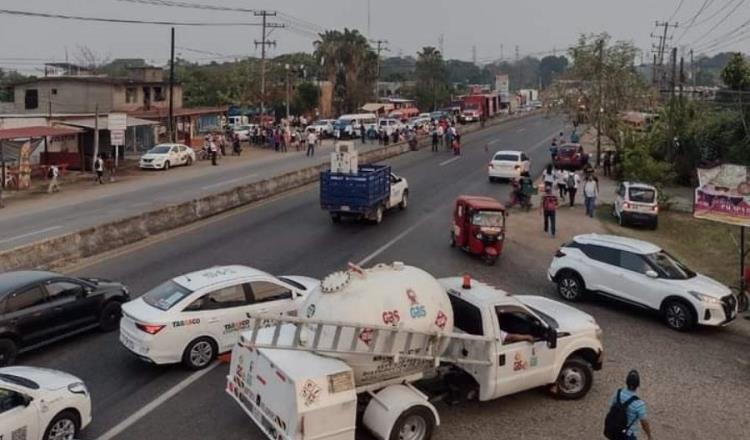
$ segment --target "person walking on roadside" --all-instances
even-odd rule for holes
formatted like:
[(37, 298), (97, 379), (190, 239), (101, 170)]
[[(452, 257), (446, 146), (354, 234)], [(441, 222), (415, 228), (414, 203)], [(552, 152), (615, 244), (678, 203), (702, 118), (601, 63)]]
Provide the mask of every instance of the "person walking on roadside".
[(563, 169), (555, 169), (555, 183), (557, 187), (559, 195), (560, 201), (564, 203), (566, 195), (568, 171)]
[(104, 183), (103, 179), (104, 169), (104, 161), (101, 154), (99, 155), (98, 155), (94, 162), (94, 168), (96, 175), (96, 183), (100, 184)]
[(432, 134), (432, 152), (436, 152), (438, 151), (439, 139), (439, 135), (437, 129), (433, 126), (431, 136)]
[(107, 155), (105, 161), (105, 168), (107, 172), (109, 182), (114, 182), (115, 180), (115, 175), (116, 169), (114, 160), (112, 156)]
[(364, 124), (364, 122), (360, 121), (359, 129), (360, 133), (360, 137), (361, 143), (364, 145), (366, 143), (367, 133), (366, 128)]
[(604, 176), (607, 177), (611, 176), (611, 171), (612, 155), (610, 151), (605, 151), (602, 162)]
[(239, 137), (239, 135), (235, 133), (232, 138), (233, 146), (233, 154), (240, 157), (242, 149), (241, 144)]
[(219, 150), (214, 138), (210, 139), (209, 149), (211, 157), (212, 166), (216, 166), (218, 165), (217, 160)]
[(314, 156), (315, 149), (315, 145), (317, 141), (316, 133), (312, 130), (308, 132), (307, 139), (307, 147), (306, 156), (310, 157)]
[(552, 164), (548, 164), (542, 174), (545, 191), (547, 189), (552, 189), (554, 184), (555, 178)]
[(556, 234), (556, 211), (558, 203), (558, 199), (554, 194), (552, 188), (545, 188), (545, 192), (542, 198), (542, 202), (540, 205), (540, 214), (542, 214), (544, 218), (544, 232), (548, 234), (548, 231), (553, 239)]
[(640, 380), (639, 373), (635, 370), (631, 370), (626, 377), (626, 388), (619, 388), (610, 400), (608, 412), (605, 419), (605, 424), (604, 433), (605, 437), (611, 440), (637, 440), (638, 426), (639, 421), (648, 440), (652, 440), (652, 436), (650, 424), (647, 418), (646, 404), (635, 393), (640, 385)]
[(570, 207), (573, 207), (575, 203), (575, 198), (578, 188), (580, 184), (580, 176), (574, 171), (568, 172), (566, 183), (566, 187), (568, 195)]
[(594, 174), (587, 174), (583, 186), (583, 192), (586, 211), (586, 215), (594, 219), (595, 214), (596, 204), (596, 200), (599, 192), (598, 183), (593, 175)]
[(47, 193), (60, 192), (60, 185), (58, 180), (60, 172), (56, 162), (53, 162), (48, 170), (48, 174), (49, 182)]
[(551, 145), (549, 149), (552, 163), (554, 163), (558, 154), (558, 146), (557, 141), (554, 137), (551, 144)]
[(226, 139), (224, 135), (218, 135), (219, 139), (219, 146), (222, 157), (226, 157)]
[(445, 131), (442, 125), (443, 124), (438, 123), (437, 126), (437, 133), (441, 146), (443, 146), (445, 141), (444, 137), (445, 135)]

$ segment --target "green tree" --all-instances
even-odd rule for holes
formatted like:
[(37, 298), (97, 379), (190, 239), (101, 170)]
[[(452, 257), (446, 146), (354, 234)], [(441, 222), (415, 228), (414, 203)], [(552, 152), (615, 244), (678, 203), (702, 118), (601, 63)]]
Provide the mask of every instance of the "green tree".
[(548, 56), (543, 58), (542, 58), (539, 64), (539, 76), (541, 79), (541, 83), (543, 88), (549, 87), (553, 79), (563, 73), (568, 68), (568, 59), (564, 56)]
[(311, 111), (318, 106), (319, 96), (319, 89), (315, 84), (308, 82), (303, 82), (296, 88), (296, 92), (292, 104), (293, 109), (295, 114), (306, 113)]
[(739, 91), (747, 90), (750, 85), (750, 68), (741, 53), (735, 53), (729, 60), (727, 64), (722, 71), (721, 78), (724, 83), (729, 89)]
[(331, 82), (334, 92), (334, 107), (338, 113), (354, 111), (362, 106), (373, 94), (376, 77), (377, 63), (377, 56), (365, 37), (356, 30), (345, 29), (341, 31), (333, 30), (322, 33), (314, 44), (315, 48), (315, 57), (321, 68), (321, 76)]
[(415, 93), (419, 104), (421, 108), (429, 108), (433, 110), (446, 103), (450, 97), (449, 87), (448, 87), (446, 67), (441, 52), (433, 47), (425, 47), (418, 54), (416, 65), (416, 88)]

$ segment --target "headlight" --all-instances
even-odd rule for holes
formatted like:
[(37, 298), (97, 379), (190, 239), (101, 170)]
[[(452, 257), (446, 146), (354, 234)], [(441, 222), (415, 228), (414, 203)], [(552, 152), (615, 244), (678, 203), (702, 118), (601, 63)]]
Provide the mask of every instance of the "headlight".
[(82, 382), (78, 382), (68, 385), (68, 389), (71, 393), (83, 395), (85, 396), (88, 395), (88, 391), (84, 383)]
[(689, 295), (690, 294), (694, 297), (701, 302), (708, 304), (712, 304), (719, 305), (721, 304), (721, 300), (712, 296), (707, 295), (699, 292), (693, 291), (689, 291)]
[(601, 343), (603, 342), (603, 330), (600, 328), (602, 327), (597, 326), (595, 331), (595, 335), (598, 341)]
[(475, 237), (476, 237), (476, 239), (480, 240), (482, 239), (482, 235), (481, 233), (477, 233)]

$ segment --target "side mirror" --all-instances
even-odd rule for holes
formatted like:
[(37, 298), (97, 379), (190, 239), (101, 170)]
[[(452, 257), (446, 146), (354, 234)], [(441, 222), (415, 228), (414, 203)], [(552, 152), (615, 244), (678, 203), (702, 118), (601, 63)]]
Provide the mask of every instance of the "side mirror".
[(93, 293), (94, 291), (94, 289), (93, 288), (89, 286), (85, 286), (83, 290), (84, 296), (87, 296)]
[(552, 349), (556, 349), (557, 348), (557, 344), (558, 334), (556, 330), (552, 328), (551, 327), (547, 333), (547, 344), (548, 348)]
[(649, 270), (644, 274), (648, 277), (654, 279), (658, 278), (659, 276), (657, 272), (653, 270)]
[(23, 394), (25, 395), (21, 395), (21, 397), (23, 401), (23, 405), (26, 407), (28, 407), (31, 403), (33, 401), (33, 397)]

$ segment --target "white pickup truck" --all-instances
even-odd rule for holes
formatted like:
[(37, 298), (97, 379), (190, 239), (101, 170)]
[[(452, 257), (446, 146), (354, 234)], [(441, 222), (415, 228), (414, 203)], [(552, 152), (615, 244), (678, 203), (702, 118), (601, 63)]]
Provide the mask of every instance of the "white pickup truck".
[[(326, 299), (341, 301), (334, 290), (323, 286), (320, 303), (310, 299), (299, 313), (308, 317), (253, 317), (256, 326), (243, 334), (233, 351), (226, 391), (269, 438), (275, 440), (354, 440), (358, 419), (378, 439), (428, 440), (439, 423), (440, 417), (432, 402), (446, 397), (453, 403), (471, 400), (486, 401), (537, 387), (547, 387), (553, 395), (563, 399), (577, 399), (586, 395), (592, 385), (593, 371), (601, 369), (603, 352), (600, 329), (592, 317), (571, 307), (543, 297), (510, 295), (486, 284), (458, 278), (447, 278), (435, 283), (450, 300), (431, 301), (429, 292), (417, 286), (397, 293), (405, 301), (402, 305), (388, 299), (391, 309), (382, 313), (384, 325), (322, 321), (312, 319)], [(359, 284), (351, 282), (349, 291), (360, 305), (360, 313), (368, 313), (367, 299), (373, 287), (383, 292), (397, 290), (392, 272), (409, 270), (395, 263), (378, 273), (359, 269), (365, 281)], [(454, 331), (423, 332), (404, 329), (410, 317)], [(341, 272), (331, 282), (340, 286), (350, 282), (347, 273)], [(367, 361), (379, 361), (376, 368), (362, 372)], [(381, 276), (379, 284), (366, 285), (366, 279)], [(350, 319), (359, 313), (341, 315), (341, 319)], [(454, 325), (445, 325), (451, 314)]]

